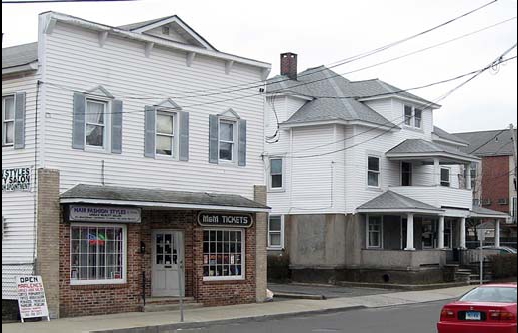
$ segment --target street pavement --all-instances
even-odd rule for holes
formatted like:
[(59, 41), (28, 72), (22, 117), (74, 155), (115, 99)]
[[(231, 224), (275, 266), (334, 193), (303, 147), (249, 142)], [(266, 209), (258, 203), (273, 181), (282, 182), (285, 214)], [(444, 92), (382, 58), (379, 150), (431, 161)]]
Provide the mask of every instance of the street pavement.
[(235, 325), (245, 323), (276, 320), (283, 321), (294, 316), (312, 316), (318, 314), (328, 314), (346, 311), (354, 311), (363, 308), (377, 309), (371, 313), (374, 318), (380, 309), (378, 308), (447, 300), (458, 297), (475, 286), (468, 286), (421, 291), (391, 292), (387, 293), (352, 297), (340, 297), (323, 300), (295, 299), (277, 302), (258, 303), (216, 307), (207, 307), (185, 310), (185, 323), (180, 323), (180, 311), (150, 312), (146, 313), (140, 312), (69, 318), (37, 322), (2, 324), (2, 331), (9, 333), (27, 333), (31, 332), (46, 333), (76, 333), (91, 332), (120, 333), (175, 332), (178, 328), (188, 329), (218, 325)]
[(369, 295), (386, 294), (396, 292), (398, 290), (393, 289), (348, 287), (326, 285), (294, 283), (286, 284), (268, 283), (268, 289), (272, 291), (276, 295), (282, 298), (285, 295), (292, 295), (295, 297), (298, 295), (304, 295), (321, 296), (326, 299), (335, 298), (365, 296)]

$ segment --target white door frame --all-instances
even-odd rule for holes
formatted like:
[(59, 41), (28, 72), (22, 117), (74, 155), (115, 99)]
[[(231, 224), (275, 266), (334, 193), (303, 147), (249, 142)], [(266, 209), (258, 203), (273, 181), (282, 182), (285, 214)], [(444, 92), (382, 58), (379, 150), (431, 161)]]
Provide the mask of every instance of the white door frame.
[[(174, 241), (177, 248), (177, 260), (176, 269), (172, 269), (171, 273), (175, 275), (171, 277), (176, 280), (175, 284), (179, 283), (178, 282), (178, 269), (182, 270), (181, 271), (181, 288), (182, 286), (181, 294), (184, 295), (185, 293), (185, 273), (184, 269), (185, 265), (184, 244), (184, 231), (176, 229), (153, 229), (151, 235), (152, 252), (151, 261), (151, 290), (152, 296), (180, 296), (180, 292), (178, 288), (174, 288), (179, 292), (173, 292), (164, 294), (164, 292), (157, 292), (156, 287), (155, 268), (156, 270), (156, 234), (161, 233), (172, 233)], [(171, 246), (171, 256), (173, 255), (172, 250), (173, 249)], [(171, 259), (171, 266), (173, 266), (172, 261), (172, 256)], [(164, 262), (163, 266), (167, 265)]]

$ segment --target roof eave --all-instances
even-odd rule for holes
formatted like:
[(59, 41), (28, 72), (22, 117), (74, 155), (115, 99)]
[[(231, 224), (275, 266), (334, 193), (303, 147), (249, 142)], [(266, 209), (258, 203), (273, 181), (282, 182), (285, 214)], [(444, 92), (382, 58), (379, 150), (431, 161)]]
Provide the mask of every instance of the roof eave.
[(366, 101), (384, 99), (389, 98), (394, 98), (403, 100), (414, 103), (420, 105), (428, 107), (428, 108), (437, 109), (441, 107), (441, 105), (429, 101), (425, 101), (407, 97), (398, 95), (396, 94), (386, 94), (388, 95), (376, 96), (356, 99), (361, 102), (362, 102)]
[(413, 213), (434, 214), (441, 215), (445, 211), (441, 209), (434, 209), (412, 208), (408, 207), (406, 208), (357, 208), (356, 211), (358, 213)]
[(354, 120), (332, 119), (333, 120), (315, 121), (307, 121), (295, 123), (291, 123), (285, 122), (280, 124), (280, 128), (285, 128), (287, 129), (297, 127), (315, 126), (324, 125), (334, 124), (347, 125), (360, 125), (373, 128), (386, 129), (391, 132), (395, 132), (399, 130), (399, 127), (386, 125), (381, 125), (363, 121)]
[(458, 146), (465, 147), (469, 146), (469, 144), (463, 142), (450, 140), (448, 139), (443, 138), (434, 133), (435, 137), (434, 136), (433, 141), (450, 144)]
[(35, 61), (30, 63), (22, 65), (3, 68), (2, 69), (2, 75), (20, 74), (29, 72), (33, 72), (37, 71), (38, 67), (38, 61)]
[[(221, 52), (188, 45), (148, 35), (137, 33), (119, 28), (92, 22), (79, 18), (55, 12), (49, 12), (41, 15), (48, 15), (47, 20), (47, 24), (54, 24), (58, 21), (88, 29), (102, 32), (106, 32), (125, 38), (151, 43), (162, 46), (180, 50), (186, 52), (190, 52), (224, 60), (233, 61), (251, 66), (269, 70), (271, 69), (271, 64), (255, 60), (245, 58)], [(47, 27), (43, 30), (46, 31)]]
[(461, 161), (470, 162), (479, 162), (481, 159), (475, 156), (462, 156), (454, 154), (443, 152), (430, 152), (408, 153), (392, 153), (388, 152), (385, 154), (388, 159), (415, 158), (421, 158), (438, 157), (442, 157)]

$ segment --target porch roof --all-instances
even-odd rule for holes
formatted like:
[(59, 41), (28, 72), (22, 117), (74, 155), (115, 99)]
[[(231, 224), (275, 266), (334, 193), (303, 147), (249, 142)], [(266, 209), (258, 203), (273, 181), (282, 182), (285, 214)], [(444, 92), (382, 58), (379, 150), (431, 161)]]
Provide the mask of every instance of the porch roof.
[(464, 163), (471, 162), (475, 162), (481, 160), (477, 157), (460, 151), (460, 150), (452, 148), (436, 143), (420, 139), (407, 139), (402, 142), (388, 151), (386, 153), (387, 158), (399, 160), (402, 159), (430, 159), (436, 157), (447, 161)]
[(201, 192), (188, 192), (157, 189), (134, 188), (124, 187), (79, 184), (60, 195), (60, 203), (80, 203), (101, 204), (124, 205), (166, 209), (193, 209), (234, 211), (259, 212), (269, 212), (271, 208), (239, 195)]
[(505, 219), (509, 217), (509, 215), (505, 213), (493, 210), (492, 210), (477, 206), (473, 206), (471, 210), (470, 209), (470, 213), (469, 217), (476, 218), (490, 218)]
[(361, 213), (376, 213), (399, 212), (417, 213), (440, 214), (444, 212), (444, 210), (422, 202), (402, 195), (389, 190), (358, 207), (357, 211)]

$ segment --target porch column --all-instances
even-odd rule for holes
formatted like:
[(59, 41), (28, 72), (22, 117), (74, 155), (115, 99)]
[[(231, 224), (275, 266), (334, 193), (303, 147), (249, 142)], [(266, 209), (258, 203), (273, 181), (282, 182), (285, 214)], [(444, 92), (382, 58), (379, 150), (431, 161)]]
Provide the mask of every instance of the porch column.
[(460, 248), (462, 249), (466, 249), (466, 220), (463, 216), (460, 221)]
[(438, 233), (438, 247), (439, 249), (443, 249), (444, 247), (444, 225), (445, 217), (443, 216), (439, 216)]
[(439, 159), (438, 158), (434, 158), (433, 163), (434, 161), (434, 184), (438, 186), (440, 185), (440, 176), (441, 178), (440, 169)]
[(465, 178), (466, 180), (466, 189), (471, 190), (471, 164), (466, 164), (465, 166), (466, 174)]
[(498, 220), (495, 220), (495, 226), (494, 235), (495, 239), (494, 244), (495, 247), (499, 247), (500, 245), (500, 220), (496, 219)]
[(407, 217), (407, 236), (406, 234), (407, 239), (406, 244), (406, 248), (403, 250), (415, 250), (414, 245), (414, 235), (413, 218), (413, 214), (408, 212)]

